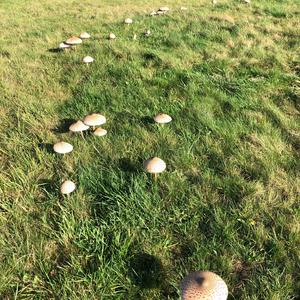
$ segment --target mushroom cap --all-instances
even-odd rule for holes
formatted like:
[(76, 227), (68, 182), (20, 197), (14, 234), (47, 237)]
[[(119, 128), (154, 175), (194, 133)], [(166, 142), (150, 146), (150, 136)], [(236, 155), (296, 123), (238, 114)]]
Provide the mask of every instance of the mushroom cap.
[(187, 10), (187, 7), (183, 7), (183, 6), (179, 9), (183, 10)]
[(116, 37), (117, 36), (113, 33), (110, 33), (109, 35), (109, 39), (115, 39)]
[(165, 12), (169, 11), (169, 8), (165, 6), (161, 7), (160, 6), (159, 11), (161, 11)]
[(75, 189), (76, 187), (75, 183), (69, 180), (65, 180), (61, 186), (60, 190), (62, 194), (68, 194), (72, 193)]
[(166, 11), (162, 11), (158, 10), (156, 13), (156, 15), (161, 15), (166, 13)]
[(93, 133), (94, 135), (99, 137), (104, 136), (107, 134), (107, 130), (104, 129), (99, 127), (99, 128), (96, 129)]
[(83, 32), (79, 34), (81, 35), (79, 37), (82, 39), (86, 39), (90, 38), (90, 34), (87, 33), (87, 32)]
[(82, 43), (82, 39), (81, 39), (77, 37), (72, 37), (68, 39), (65, 41), (66, 44), (71, 45), (77, 45)]
[(98, 126), (102, 125), (106, 123), (106, 119), (105, 116), (102, 115), (97, 113), (93, 113), (93, 114), (86, 116), (83, 121), (85, 125), (92, 126)]
[(56, 153), (63, 154), (71, 152), (73, 150), (73, 146), (71, 144), (61, 141), (63, 142), (59, 142), (55, 144), (54, 144), (53, 148)]
[(158, 14), (157, 13), (156, 11), (152, 11), (150, 14), (150, 16), (154, 16)]
[(151, 173), (156, 174), (154, 173), (159, 173), (163, 172), (166, 168), (166, 163), (161, 159), (157, 157), (154, 157), (149, 159), (145, 161), (144, 162), (144, 166), (145, 170), (149, 173)]
[(93, 59), (91, 56), (87, 56), (83, 58), (83, 62), (86, 63), (90, 63), (94, 61), (94, 57)]
[(149, 29), (145, 31), (144, 34), (146, 36), (150, 36), (151, 35), (151, 31)]
[(59, 44), (59, 49), (70, 48), (71, 46), (67, 44), (66, 44), (63, 42)]
[(70, 125), (69, 130), (72, 132), (81, 132), (86, 130), (89, 129), (89, 126), (85, 125), (81, 120), (78, 120), (78, 121)]
[(134, 21), (130, 18), (127, 18), (124, 20), (125, 24), (132, 24), (133, 22)]
[(154, 117), (154, 121), (157, 123), (164, 124), (168, 123), (172, 121), (172, 117), (167, 114), (166, 114), (163, 113), (159, 114)]
[(184, 278), (181, 284), (182, 300), (226, 300), (228, 296), (228, 289), (226, 284), (221, 277), (214, 273), (209, 271), (202, 271), (198, 272), (193, 272)]

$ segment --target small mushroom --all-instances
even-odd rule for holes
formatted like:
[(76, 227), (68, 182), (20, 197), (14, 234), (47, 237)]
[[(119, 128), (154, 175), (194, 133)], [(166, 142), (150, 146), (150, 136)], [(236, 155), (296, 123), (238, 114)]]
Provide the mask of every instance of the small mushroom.
[(212, 0), (212, 4), (215, 5), (217, 4), (217, 0)]
[(61, 186), (60, 190), (62, 194), (68, 195), (74, 191), (76, 187), (75, 183), (69, 180), (65, 180)]
[(134, 21), (130, 18), (127, 18), (124, 20), (125, 24), (132, 24), (133, 22)]
[(244, 0), (244, 3), (249, 4), (251, 3), (251, 0)]
[(161, 159), (157, 157), (154, 157), (149, 159), (145, 161), (144, 162), (144, 168), (148, 173), (153, 174), (154, 180), (156, 180), (157, 176), (157, 174), (162, 173), (166, 168), (166, 163)]
[(61, 50), (64, 50), (71, 47), (70, 45), (66, 44), (63, 42), (61, 43), (60, 43), (58, 48)]
[(79, 37), (82, 39), (87, 39), (91, 37), (90, 34), (87, 33), (87, 32), (83, 32), (79, 34), (81, 35)]
[(93, 62), (94, 60), (95, 59), (90, 56), (87, 56), (83, 58), (83, 62), (88, 65), (88, 64)]
[(158, 14), (157, 13), (156, 11), (152, 11), (150, 14), (150, 16), (154, 16)]
[(110, 41), (111, 40), (116, 39), (116, 35), (114, 33), (110, 33), (109, 36)]
[(154, 117), (154, 121), (157, 123), (161, 124), (165, 124), (170, 122), (172, 121), (172, 117), (167, 114), (162, 113), (160, 114), (159, 114)]
[(77, 37), (72, 37), (68, 39), (65, 41), (65, 44), (67, 44), (71, 46), (72, 46), (76, 47), (75, 46), (80, 44), (82, 43), (82, 39), (81, 39)]
[(182, 7), (179, 9), (183, 10), (187, 10), (187, 7)]
[(104, 129), (99, 127), (100, 128), (98, 128), (92, 133), (96, 136), (101, 137), (106, 135), (107, 134), (107, 130)]
[(159, 10), (160, 11), (164, 12), (168, 12), (169, 11), (169, 7), (163, 6), (164, 7), (160, 7)]
[(95, 130), (95, 126), (100, 126), (106, 123), (106, 119), (105, 116), (102, 115), (97, 113), (93, 113), (93, 114), (86, 116), (83, 121), (85, 125), (92, 126), (93, 130)]
[(148, 37), (151, 35), (151, 31), (149, 29), (145, 31), (144, 34), (147, 38)]
[(212, 272), (206, 271), (201, 271), (199, 272), (193, 272), (184, 278), (181, 284), (181, 288), (182, 300), (198, 300), (202, 299), (213, 300), (226, 300), (228, 296), (228, 289), (226, 284), (221, 277), (216, 274)]
[(72, 152), (73, 148), (74, 147), (70, 144), (65, 142), (59, 142), (55, 144), (54, 143), (53, 150), (57, 153), (61, 154), (65, 154), (71, 152)]
[(70, 131), (75, 133), (76, 132), (80, 132), (80, 133), (83, 138), (83, 131), (87, 130), (88, 128), (89, 130), (89, 126), (84, 124), (81, 120), (78, 120), (78, 121), (70, 125), (69, 129)]

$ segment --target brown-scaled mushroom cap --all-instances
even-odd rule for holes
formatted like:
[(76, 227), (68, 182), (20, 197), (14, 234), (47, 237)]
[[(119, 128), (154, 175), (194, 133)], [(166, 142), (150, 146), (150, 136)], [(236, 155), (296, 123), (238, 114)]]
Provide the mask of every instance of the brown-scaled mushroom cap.
[(105, 116), (102, 115), (97, 113), (93, 113), (93, 114), (86, 116), (83, 121), (84, 123), (85, 124), (89, 126), (98, 126), (102, 125), (106, 123), (106, 119)]
[(72, 37), (68, 39), (65, 41), (66, 44), (71, 45), (77, 45), (82, 43), (82, 40), (80, 38), (76, 37)]
[(154, 121), (161, 124), (164, 124), (168, 123), (172, 121), (172, 117), (166, 114), (162, 113), (160, 114), (159, 114), (154, 117)]
[(154, 157), (149, 159), (144, 162), (144, 166), (145, 170), (149, 173), (155, 174), (163, 172), (166, 168), (166, 163), (161, 159), (157, 157)]
[(81, 120), (78, 121), (70, 125), (69, 130), (72, 132), (81, 132), (86, 130), (89, 129), (89, 126), (84, 124)]
[(62, 194), (68, 194), (72, 193), (75, 189), (76, 187), (75, 183), (69, 180), (65, 180), (61, 186), (60, 190)]
[(228, 296), (228, 289), (226, 284), (221, 277), (214, 273), (209, 271), (202, 271), (198, 272), (193, 272), (184, 278), (181, 284), (182, 300), (226, 300)]
[(87, 33), (87, 32), (83, 32), (79, 34), (81, 35), (79, 37), (82, 39), (86, 39), (90, 38), (90, 34)]
[(59, 142), (55, 144), (54, 144), (53, 148), (55, 152), (61, 154), (65, 154), (71, 152), (73, 150), (73, 146), (71, 144), (64, 142)]
[(102, 128), (97, 128), (93, 133), (94, 135), (99, 137), (104, 136), (107, 134), (107, 130), (106, 130)]

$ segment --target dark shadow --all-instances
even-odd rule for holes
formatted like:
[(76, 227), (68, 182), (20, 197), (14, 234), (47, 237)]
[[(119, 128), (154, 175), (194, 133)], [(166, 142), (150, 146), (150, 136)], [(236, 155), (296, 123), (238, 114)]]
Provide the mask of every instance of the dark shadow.
[(48, 52), (55, 53), (63, 52), (63, 50), (59, 48), (51, 48), (47, 50)]
[(55, 127), (51, 129), (52, 131), (53, 132), (58, 133), (60, 134), (69, 132), (69, 128), (71, 124), (75, 123), (76, 121), (75, 119), (65, 118), (66, 119), (62, 119), (58, 125), (58, 126)]
[(121, 170), (125, 172), (135, 173), (139, 171), (139, 165), (138, 167), (137, 162), (134, 162), (127, 158), (122, 158), (118, 160), (118, 165)]
[(154, 256), (146, 253), (139, 253), (134, 255), (130, 261), (128, 266), (129, 272), (129, 276), (134, 284), (142, 288), (156, 288), (161, 287), (164, 281), (164, 272), (162, 264), (160, 260)]
[(39, 143), (38, 146), (38, 148), (46, 152), (50, 153), (54, 153), (53, 148), (53, 144), (49, 143)]
[(42, 190), (43, 189), (46, 192), (50, 194), (56, 194), (57, 192), (57, 185), (55, 181), (54, 180), (46, 179), (40, 179), (39, 181), (38, 179), (38, 184)]
[(155, 123), (152, 117), (148, 116), (145, 116), (140, 119), (142, 124), (146, 126), (149, 125), (153, 124)]

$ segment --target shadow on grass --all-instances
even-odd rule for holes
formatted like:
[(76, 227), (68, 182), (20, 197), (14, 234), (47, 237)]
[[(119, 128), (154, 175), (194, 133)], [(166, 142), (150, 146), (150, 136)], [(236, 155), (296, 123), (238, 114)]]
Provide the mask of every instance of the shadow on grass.
[(53, 148), (53, 144), (49, 143), (39, 143), (38, 146), (39, 149), (48, 153), (54, 153)]
[(52, 132), (60, 134), (69, 132), (69, 129), (70, 125), (76, 122), (76, 120), (71, 118), (65, 118), (60, 121), (60, 122), (57, 126), (51, 129)]
[(129, 276), (134, 284), (142, 288), (150, 289), (151, 288), (158, 288), (162, 286), (164, 281), (164, 271), (163, 266), (160, 260), (156, 257), (146, 253), (142, 252), (133, 256), (129, 262), (128, 269)]

